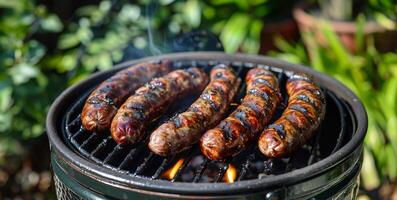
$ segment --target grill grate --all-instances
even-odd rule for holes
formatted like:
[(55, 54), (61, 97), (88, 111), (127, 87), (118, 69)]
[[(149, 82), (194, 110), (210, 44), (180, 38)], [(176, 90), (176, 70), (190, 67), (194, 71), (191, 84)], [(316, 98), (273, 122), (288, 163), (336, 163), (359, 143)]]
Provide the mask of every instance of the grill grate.
[[(254, 144), (249, 148), (230, 160), (223, 163), (212, 161), (201, 155), (197, 145), (185, 152), (164, 158), (151, 153), (146, 146), (148, 139), (136, 145), (119, 145), (114, 142), (109, 133), (89, 133), (82, 128), (80, 120), (80, 113), (86, 99), (90, 92), (85, 94), (69, 108), (63, 123), (63, 135), (68, 144), (78, 153), (82, 154), (84, 157), (108, 168), (126, 173), (132, 176), (138, 176), (150, 179), (165, 179), (161, 175), (183, 157), (183, 163), (169, 181), (176, 182), (221, 182), (231, 163), (237, 170), (236, 181), (261, 178), (271, 175), (284, 173), (313, 164), (338, 150), (344, 143), (350, 139), (351, 135), (347, 134), (355, 130), (355, 122), (350, 112), (346, 112), (347, 104), (338, 98), (330, 91), (324, 89), (327, 101), (327, 114), (322, 125), (316, 136), (307, 144), (289, 158), (277, 159), (270, 159), (263, 156)], [(180, 105), (171, 107), (159, 120), (149, 127), (148, 133), (160, 124), (179, 112), (183, 111), (194, 101), (195, 97), (183, 101)], [(195, 66), (201, 67), (208, 73), (212, 66), (221, 63), (217, 61), (173, 61), (174, 69)], [(279, 68), (260, 65), (276, 74), (279, 80), (281, 91), (285, 98), (285, 82), (291, 72), (286, 72)], [(255, 66), (260, 66), (253, 63), (229, 62), (221, 62), (231, 65), (239, 76), (243, 79), (248, 70)], [(230, 106), (230, 110), (234, 109), (245, 94), (245, 82), (243, 81), (235, 102)], [(280, 116), (287, 102), (287, 97), (283, 102), (273, 120)], [(336, 133), (325, 131), (329, 126)]]

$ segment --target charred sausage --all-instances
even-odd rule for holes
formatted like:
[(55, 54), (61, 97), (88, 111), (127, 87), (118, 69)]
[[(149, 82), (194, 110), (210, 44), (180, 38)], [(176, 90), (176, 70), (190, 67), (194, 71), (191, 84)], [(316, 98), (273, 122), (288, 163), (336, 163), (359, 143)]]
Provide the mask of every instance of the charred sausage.
[(134, 95), (130, 96), (118, 111), (111, 124), (111, 135), (116, 142), (120, 144), (133, 144), (141, 140), (145, 133), (145, 126), (153, 120), (160, 116), (168, 107), (172, 102), (176, 100), (181, 96), (191, 92), (202, 92), (208, 81), (208, 77), (201, 69), (195, 68), (190, 68), (186, 70), (176, 70), (160, 78), (156, 78), (149, 83), (137, 90)]
[(254, 140), (263, 129), (266, 124), (268, 124), (276, 110), (276, 108), (280, 101), (280, 94), (278, 88), (278, 81), (274, 74), (269, 71), (262, 68), (254, 68), (249, 71), (246, 77), (247, 88), (247, 92), (240, 105), (225, 119), (220, 122), (218, 126), (206, 132), (202, 137), (200, 141), (200, 147), (203, 154), (207, 157), (213, 160), (223, 160), (239, 153), (246, 148), (249, 143)]
[(313, 80), (304, 74), (296, 74), (287, 79), (286, 89), (289, 96), (287, 109), (285, 109), (280, 118), (266, 128), (261, 135), (258, 144), (260, 150), (265, 156), (277, 158), (286, 157), (303, 145), (313, 136), (324, 116), (326, 105), (324, 95), (320, 88), (314, 84)]
[(234, 74), (233, 70), (225, 65), (218, 65), (212, 69), (211, 74), (210, 72), (211, 81), (197, 100), (184, 112), (171, 119), (170, 121), (163, 124), (152, 133), (148, 145), (151, 151), (158, 155), (165, 156), (177, 153), (189, 148), (194, 144), (197, 143), (203, 133), (209, 128), (217, 124), (224, 116), (232, 100), (237, 92), (239, 85), (238, 77)]
[(171, 62), (165, 61), (158, 63), (152, 63), (146, 62), (137, 64), (120, 71), (99, 85), (90, 95), (87, 99), (83, 108), (81, 116), (81, 121), (84, 128), (90, 131), (97, 131), (101, 132), (110, 128), (111, 121), (116, 113), (119, 106), (138, 88), (155, 77), (161, 76), (167, 73), (171, 70), (170, 63)]

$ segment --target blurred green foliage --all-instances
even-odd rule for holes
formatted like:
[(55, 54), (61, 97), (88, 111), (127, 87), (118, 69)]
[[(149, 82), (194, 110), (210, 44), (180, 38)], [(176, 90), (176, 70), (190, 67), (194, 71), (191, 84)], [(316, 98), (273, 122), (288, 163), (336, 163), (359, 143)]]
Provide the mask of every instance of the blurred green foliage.
[[(46, 7), (29, 0), (8, 1), (0, 0), (0, 159), (3, 151), (17, 151), (22, 148), (16, 141), (29, 139), (43, 134), (45, 125), (45, 116), (50, 105), (56, 96), (68, 86), (85, 78), (95, 71), (109, 69), (113, 64), (122, 61), (126, 48), (132, 46), (137, 49), (148, 50), (155, 54), (156, 45), (167, 50), (167, 35), (174, 35), (198, 29), (209, 30), (218, 34), (228, 53), (240, 52), (254, 54), (258, 52), (260, 35), (268, 20), (281, 19), (290, 13), (294, 1), (256, 0), (251, 1), (229, 0), (187, 0), (183, 1), (165, 0), (154, 1), (146, 0), (139, 0), (132, 3), (126, 0), (101, 0), (98, 4), (80, 7), (70, 19), (62, 21), (55, 15), (49, 12)], [(301, 43), (289, 44), (281, 39), (277, 42), (281, 52), (273, 52), (273, 56), (286, 60), (311, 66), (317, 70), (328, 74), (338, 79), (354, 91), (364, 103), (369, 115), (369, 129), (366, 141), (363, 173), (365, 183), (371, 187), (377, 186), (381, 181), (396, 178), (397, 172), (397, 52), (383, 54), (376, 51), (370, 38), (365, 38), (361, 31), (357, 33), (358, 52), (354, 54), (347, 52), (329, 26), (324, 23), (323, 32), (328, 42), (326, 46), (320, 46), (312, 35), (302, 35), (310, 40), (309, 52)], [(380, 23), (390, 28), (395, 25), (397, 5), (391, 0), (369, 0), (369, 10)], [(49, 44), (45, 41), (48, 36), (56, 36), (56, 44)], [(358, 17), (358, 26), (362, 28), (365, 21), (364, 17)], [(62, 4), (66, 2), (56, 2)]]
[[(23, 0), (19, 1), (0, 1), (1, 14), (0, 27), (0, 92), (0, 131), (2, 136), (22, 138), (36, 137), (44, 132), (44, 119), (47, 108), (54, 96), (54, 92), (58, 91), (62, 87), (61, 78), (53, 75), (41, 62), (47, 51), (46, 46), (31, 37), (34, 34), (40, 34), (52, 32), (58, 32), (62, 30), (63, 26), (57, 16), (49, 13), (44, 6), (37, 6), (29, 0)], [(55, 89), (54, 86), (60, 86)]]
[(396, 29), (397, 27), (397, 2), (394, 0), (368, 0), (368, 5), (364, 11), (367, 16), (373, 16), (376, 21), (380, 24), (386, 28), (391, 29)]
[[(276, 40), (281, 52), (272, 52), (271, 55), (278, 58), (292, 62), (310, 66), (319, 71), (327, 74), (339, 80), (351, 89), (363, 102), (368, 114), (369, 124), (367, 136), (365, 139), (365, 150), (364, 163), (362, 174), (364, 185), (368, 188), (376, 188), (382, 181), (395, 180), (397, 176), (397, 77), (397, 52), (379, 53), (375, 48), (371, 37), (367, 38), (367, 46), (361, 45), (357, 53), (353, 54), (349, 53), (343, 46), (338, 37), (333, 31), (330, 25), (324, 22), (322, 25), (322, 32), (325, 37), (326, 45), (319, 45), (314, 36), (309, 33), (303, 35), (308, 41), (307, 52), (302, 43), (290, 44), (281, 39)], [(362, 31), (357, 31), (356, 38), (359, 44), (365, 44), (362, 29), (365, 21), (361, 16), (357, 22)]]
[(251, 1), (229, 0), (209, 0), (204, 11), (204, 16), (206, 20), (212, 23), (209, 27), (214, 33), (219, 34), (220, 39), (225, 47), (225, 51), (231, 53), (238, 51), (244, 52), (250, 54), (257, 54), (260, 47), (260, 37), (263, 27), (266, 27), (266, 22), (282, 20), (289, 17), (294, 4), (293, 1), (287, 0), (283, 1), (271, 0), (255, 0)]
[(397, 2), (394, 0), (318, 0), (316, 1), (320, 8), (322, 16), (328, 19), (347, 21), (354, 20), (361, 15), (365, 15), (369, 20), (374, 20), (381, 25), (386, 28), (391, 30), (397, 28)]

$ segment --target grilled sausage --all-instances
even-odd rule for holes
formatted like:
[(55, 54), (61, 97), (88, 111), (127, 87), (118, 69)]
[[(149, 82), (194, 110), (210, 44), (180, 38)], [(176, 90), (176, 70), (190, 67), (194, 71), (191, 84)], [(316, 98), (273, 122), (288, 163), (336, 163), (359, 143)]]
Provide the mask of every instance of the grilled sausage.
[(171, 103), (181, 96), (191, 92), (202, 92), (208, 81), (208, 77), (201, 69), (195, 68), (190, 68), (186, 70), (176, 70), (160, 78), (156, 78), (149, 83), (137, 90), (134, 95), (130, 96), (118, 111), (111, 124), (111, 134), (113, 138), (117, 143), (126, 144), (126, 143), (133, 144), (141, 140), (145, 133), (144, 127), (153, 120), (160, 116), (168, 107)]
[(241, 103), (231, 115), (220, 122), (218, 126), (206, 132), (202, 137), (200, 141), (200, 147), (203, 154), (210, 159), (215, 160), (223, 160), (239, 153), (246, 148), (249, 143), (254, 140), (263, 129), (264, 127), (271, 119), (276, 110), (276, 108), (280, 101), (280, 94), (278, 88), (278, 82), (276, 77), (269, 71), (262, 68), (254, 68), (249, 71), (246, 77), (247, 91), (245, 96)]
[(199, 98), (184, 112), (171, 119), (170, 121), (163, 124), (152, 133), (148, 145), (151, 151), (158, 155), (165, 156), (177, 153), (189, 148), (198, 141), (203, 133), (209, 128), (217, 124), (224, 116), (228, 108), (238, 89), (240, 81), (231, 68), (224, 65), (218, 65), (212, 69), (210, 74), (211, 80)]
[(155, 77), (161, 76), (167, 73), (171, 70), (170, 63), (171, 62), (165, 61), (158, 63), (148, 63), (150, 62), (140, 63), (120, 71), (100, 84), (90, 95), (87, 99), (82, 111), (81, 118), (82, 124), (85, 129), (91, 131), (98, 131), (100, 132), (109, 129), (111, 121), (116, 113), (119, 106), (138, 88)]
[(288, 79), (286, 86), (287, 92), (289, 96), (288, 105), (279, 119), (264, 130), (261, 135), (258, 143), (260, 151), (266, 156), (275, 158), (286, 157), (303, 145), (313, 136), (324, 116), (326, 104), (323, 92), (314, 83), (306, 74), (295, 74)]

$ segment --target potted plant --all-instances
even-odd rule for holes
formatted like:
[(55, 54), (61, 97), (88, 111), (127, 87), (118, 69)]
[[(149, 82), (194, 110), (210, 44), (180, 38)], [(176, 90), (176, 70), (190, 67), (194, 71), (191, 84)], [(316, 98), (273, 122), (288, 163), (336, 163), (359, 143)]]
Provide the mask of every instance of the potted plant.
[[(359, 28), (363, 30), (363, 37), (373, 36), (376, 48), (382, 52), (395, 50), (397, 47), (397, 5), (395, 0), (373, 0), (369, 1), (347, 0), (324, 0), (319, 2), (316, 4), (309, 4), (306, 2), (299, 4), (294, 8), (293, 13), (294, 17), (298, 24), (299, 29), (307, 47), (307, 40), (305, 39), (305, 35), (310, 35), (315, 37), (320, 44), (325, 43), (322, 31), (324, 23), (325, 24), (329, 25), (335, 33), (336, 33), (343, 44), (350, 52), (356, 52), (359, 44), (356, 43), (356, 34)], [(356, 22), (361, 20), (362, 24)]]
[(280, 35), (289, 41), (295, 41), (298, 37), (298, 31), (297, 26), (291, 15), (294, 2), (293, 0), (278, 1), (274, 0), (260, 0), (250, 1), (228, 0), (207, 0), (203, 9), (203, 24), (207, 23), (211, 30), (219, 35), (222, 42), (225, 47), (226, 52), (232, 52), (241, 51), (247, 53), (266, 53), (267, 51), (276, 49), (274, 42), (275, 35)]

